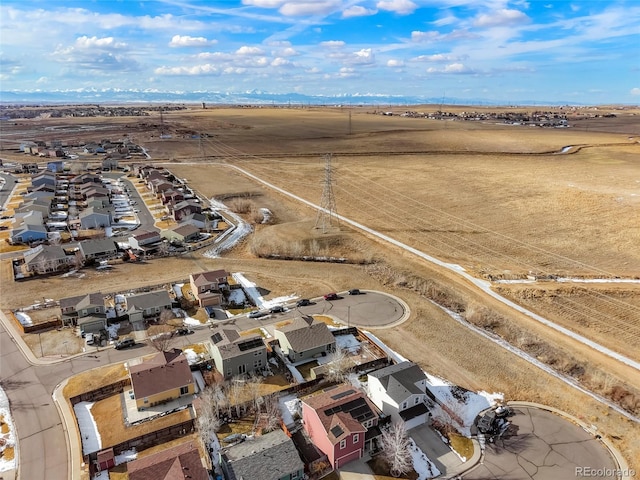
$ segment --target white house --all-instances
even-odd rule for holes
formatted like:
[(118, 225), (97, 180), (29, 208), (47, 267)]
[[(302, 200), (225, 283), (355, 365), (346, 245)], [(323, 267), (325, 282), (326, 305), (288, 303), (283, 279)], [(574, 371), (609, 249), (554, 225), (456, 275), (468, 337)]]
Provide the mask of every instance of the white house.
[(426, 386), (427, 378), (418, 365), (408, 361), (404, 361), (381, 369), (368, 374), (368, 394), (373, 403), (381, 410), (392, 418), (394, 423), (402, 419), (405, 423), (408, 430), (426, 422), (428, 417)]

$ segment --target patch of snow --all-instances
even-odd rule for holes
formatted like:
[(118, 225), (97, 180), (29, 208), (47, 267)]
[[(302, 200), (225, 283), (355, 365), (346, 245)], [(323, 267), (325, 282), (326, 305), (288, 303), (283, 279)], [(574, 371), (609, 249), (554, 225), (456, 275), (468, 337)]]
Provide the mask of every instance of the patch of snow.
[(85, 455), (101, 450), (101, 438), (95, 421), (91, 413), (91, 409), (95, 403), (83, 401), (73, 405), (81, 436), (83, 453)]
[(347, 335), (339, 335), (335, 336), (336, 344), (337, 348), (343, 351), (348, 353), (353, 354), (358, 352), (360, 348), (360, 343), (357, 339), (352, 333)]
[(252, 303), (259, 309), (267, 309), (277, 305), (284, 304), (295, 300), (299, 297), (294, 294), (275, 298), (269, 300), (265, 300), (260, 293), (256, 284), (250, 281), (241, 273), (232, 273), (232, 277), (241, 285), (244, 291), (249, 297)]
[(228, 250), (237, 244), (253, 231), (252, 227), (239, 216), (233, 212), (223, 203), (211, 198), (209, 201), (212, 208), (220, 212), (224, 212), (222, 217), (227, 216), (233, 218), (235, 225), (231, 226), (214, 241), (215, 247), (204, 252), (203, 255), (208, 258), (218, 258), (224, 251)]
[(201, 359), (200, 355), (197, 353), (192, 349), (186, 349), (182, 351), (184, 353), (189, 365), (192, 365), (198, 363)]
[(120, 454), (115, 456), (115, 464), (118, 465), (134, 460), (137, 458), (137, 452), (134, 448), (130, 450), (126, 450), (121, 453)]
[(7, 460), (2, 454), (6, 448), (15, 446), (15, 430), (10, 411), (9, 401), (3, 389), (0, 386), (0, 417), (2, 417), (3, 421), (8, 427), (8, 433), (0, 433), (0, 459), (0, 472), (2, 472), (15, 469), (16, 465), (15, 458), (11, 460)]
[(260, 208), (259, 210), (263, 217), (261, 223), (264, 224), (268, 223), (271, 219), (272, 217), (272, 213), (269, 209), (265, 208)]
[(192, 372), (197, 388), (197, 391), (201, 391), (205, 389), (206, 385), (201, 371), (197, 370)]
[(436, 466), (415, 443), (412, 439), (409, 439), (409, 446), (411, 453), (414, 470), (418, 473), (418, 480), (425, 480), (439, 476), (441, 473)]
[(92, 478), (94, 480), (110, 480), (110, 478), (108, 470), (104, 470), (94, 474)]
[(107, 326), (106, 329), (109, 335), (109, 339), (114, 339), (118, 337), (118, 331), (120, 327), (120, 323), (116, 323)]
[(202, 324), (200, 321), (192, 317), (186, 317), (185, 319), (184, 317), (183, 324), (186, 325), (197, 326), (201, 326)]
[(229, 303), (234, 303), (239, 305), (243, 305), (245, 303), (246, 299), (245, 292), (241, 289), (236, 289), (238, 288), (231, 290), (229, 296), (229, 300), (228, 298)]
[[(272, 337), (268, 330), (263, 327), (260, 327), (260, 330), (264, 338), (270, 338)], [(277, 361), (276, 364), (277, 366)]]
[(29, 315), (23, 312), (15, 312), (15, 315), (19, 322), (24, 326), (32, 326), (33, 324), (32, 320)]
[(184, 284), (174, 284), (172, 287), (176, 296), (177, 299), (182, 298), (182, 286), (183, 288)]
[(300, 400), (293, 393), (288, 395), (280, 396), (278, 399), (280, 411), (282, 416), (283, 423), (287, 426), (291, 426), (295, 424), (294, 417), (296, 414), (300, 414)]

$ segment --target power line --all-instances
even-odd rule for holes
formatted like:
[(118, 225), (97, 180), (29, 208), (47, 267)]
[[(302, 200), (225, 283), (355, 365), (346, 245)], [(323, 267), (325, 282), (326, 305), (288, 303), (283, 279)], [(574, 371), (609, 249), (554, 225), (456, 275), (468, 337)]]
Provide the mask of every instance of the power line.
[(327, 233), (328, 229), (335, 226), (339, 229), (339, 223), (337, 215), (337, 209), (333, 189), (332, 166), (332, 154), (327, 154), (325, 157), (325, 175), (322, 195), (319, 209), (317, 214), (315, 226), (316, 229), (321, 228), (323, 233)]

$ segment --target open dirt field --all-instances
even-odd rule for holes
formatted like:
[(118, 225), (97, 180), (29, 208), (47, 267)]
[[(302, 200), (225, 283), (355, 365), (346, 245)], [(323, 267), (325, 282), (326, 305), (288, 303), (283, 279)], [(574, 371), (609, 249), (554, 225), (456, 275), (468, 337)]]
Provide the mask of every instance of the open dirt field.
[[(640, 373), (556, 334), (475, 291), (466, 282), (396, 249), (374, 241), (343, 226), (340, 233), (323, 234), (311, 229), (317, 212), (268, 189), (224, 164), (236, 165), (311, 202), (320, 203), (324, 174), (324, 154), (333, 153), (334, 192), (339, 213), (487, 279), (524, 279), (528, 273), (590, 278), (637, 277), (640, 273), (640, 145), (634, 135), (640, 135), (640, 116), (628, 112), (613, 119), (581, 120), (576, 128), (546, 129), (473, 122), (442, 121), (372, 115), (373, 111), (337, 109), (227, 109), (170, 112), (164, 118), (174, 133), (172, 140), (160, 140), (154, 128), (140, 127), (131, 133), (152, 155), (206, 197), (247, 197), (255, 208), (267, 207), (274, 213), (275, 225), (256, 225), (256, 231), (242, 245), (220, 259), (206, 259), (197, 254), (147, 264), (119, 266), (107, 274), (88, 272), (84, 278), (50, 278), (8, 286), (3, 275), (2, 306), (11, 308), (31, 303), (44, 288), (50, 298), (98, 290), (103, 292), (185, 278), (189, 273), (218, 267), (243, 272), (276, 297), (294, 292), (305, 297), (348, 288), (381, 289), (401, 296), (412, 307), (412, 319), (397, 328), (376, 332), (385, 342), (425, 368), (467, 388), (504, 391), (507, 399), (531, 400), (556, 406), (598, 426), (605, 435), (611, 436), (630, 460), (640, 458), (640, 436), (636, 425), (451, 320), (409, 281), (412, 275), (445, 286), (468, 307), (479, 304), (503, 316), (505, 323), (537, 337), (544, 345), (567, 356), (562, 361), (583, 365), (582, 380), (600, 384), (601, 394), (615, 386), (634, 392), (640, 391)], [(637, 337), (640, 319), (639, 284), (566, 286), (547, 282), (541, 285), (497, 284), (501, 292), (538, 313), (626, 355), (638, 359)], [(300, 245), (293, 250), (319, 252), (383, 265), (396, 274), (393, 281), (384, 281), (366, 266), (257, 259), (255, 253), (291, 251), (291, 243)], [(209, 135), (199, 140), (176, 134), (189, 129)], [(581, 146), (565, 154), (557, 154), (568, 146)], [(639, 409), (638, 396), (627, 407)]]

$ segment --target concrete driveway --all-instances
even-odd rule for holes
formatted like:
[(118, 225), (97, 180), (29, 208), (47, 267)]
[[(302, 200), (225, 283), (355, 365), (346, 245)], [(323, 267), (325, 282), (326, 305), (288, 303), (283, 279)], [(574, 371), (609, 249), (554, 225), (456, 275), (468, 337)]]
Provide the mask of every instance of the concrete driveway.
[(427, 425), (422, 425), (409, 430), (409, 436), (413, 439), (416, 444), (435, 465), (441, 473), (444, 478), (448, 478), (448, 473), (454, 472), (459, 470), (463, 463), (461, 459), (443, 442), (435, 431)]
[(611, 455), (599, 440), (579, 426), (551, 412), (535, 408), (518, 406), (514, 408), (515, 416), (511, 418), (512, 424), (507, 433), (493, 443), (486, 444), (484, 457), (478, 466), (462, 477), (468, 480), (482, 480), (490, 478), (517, 480), (569, 480), (587, 476), (593, 479), (612, 479), (616, 476), (579, 475), (580, 469), (591, 469), (590, 472), (610, 472), (618, 468)]

